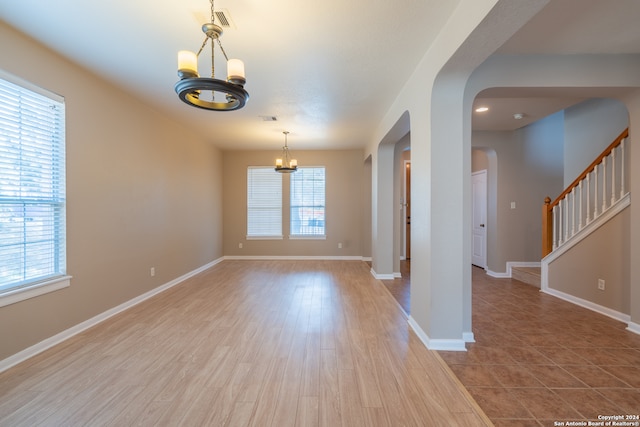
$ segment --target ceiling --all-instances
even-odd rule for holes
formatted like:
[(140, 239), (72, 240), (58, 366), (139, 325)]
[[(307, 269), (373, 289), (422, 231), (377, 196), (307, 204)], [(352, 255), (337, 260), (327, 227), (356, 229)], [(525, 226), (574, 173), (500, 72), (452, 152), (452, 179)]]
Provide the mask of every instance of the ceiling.
[[(6, 22), (83, 66), (153, 104), (208, 136), (222, 149), (278, 149), (283, 143), (282, 130), (290, 131), (289, 142), (293, 149), (347, 149), (364, 147), (387, 109), (383, 100), (393, 99), (459, 2), (452, 0), (396, 0), (392, 2), (369, 2), (364, 0), (309, 2), (290, 0), (215, 0), (215, 7), (224, 11), (232, 25), (220, 38), (228, 56), (244, 60), (247, 77), (246, 89), (251, 97), (244, 109), (231, 112), (210, 112), (189, 107), (178, 99), (173, 88), (176, 81), (176, 56), (178, 49), (198, 50), (204, 37), (199, 27), (210, 20), (210, 5), (207, 0), (113, 0), (98, 2), (79, 0), (59, 0), (52, 2), (37, 0), (0, 0), (0, 17)], [(640, 53), (640, 0), (552, 0), (549, 4), (496, 53), (502, 54)], [(474, 129), (513, 129), (585, 99), (585, 93), (533, 93), (525, 91), (496, 89), (482, 92), (475, 103), (490, 104), (491, 110), (481, 117), (474, 116)], [(512, 118), (517, 112), (526, 114), (520, 121)], [(216, 61), (217, 70), (226, 69)]]

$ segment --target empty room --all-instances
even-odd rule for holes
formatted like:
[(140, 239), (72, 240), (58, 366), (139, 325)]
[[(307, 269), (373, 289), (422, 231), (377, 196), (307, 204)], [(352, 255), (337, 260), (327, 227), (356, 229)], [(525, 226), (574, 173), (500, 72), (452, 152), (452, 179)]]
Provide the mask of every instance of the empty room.
[(201, 426), (547, 426), (621, 422), (640, 426), (640, 211), (630, 194), (640, 183), (640, 151), (632, 140), (640, 120), (640, 3), (634, 0), (447, 0), (374, 3), (228, 0), (67, 2), (0, 1), (0, 426), (176, 425)]

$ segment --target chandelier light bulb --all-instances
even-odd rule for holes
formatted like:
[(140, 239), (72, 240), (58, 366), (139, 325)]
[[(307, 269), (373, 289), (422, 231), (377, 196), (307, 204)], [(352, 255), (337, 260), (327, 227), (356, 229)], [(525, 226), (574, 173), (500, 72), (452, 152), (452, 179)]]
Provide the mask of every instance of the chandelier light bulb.
[(198, 77), (197, 64), (197, 57), (196, 53), (191, 51), (186, 50), (182, 50), (178, 52), (178, 74), (181, 78), (182, 76), (189, 77)]

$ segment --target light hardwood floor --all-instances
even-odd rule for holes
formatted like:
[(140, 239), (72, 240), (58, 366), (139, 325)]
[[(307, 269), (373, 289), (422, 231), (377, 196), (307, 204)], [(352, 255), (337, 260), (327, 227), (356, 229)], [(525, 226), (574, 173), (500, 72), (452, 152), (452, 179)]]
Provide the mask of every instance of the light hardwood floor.
[(1, 374), (0, 379), (0, 426), (127, 426), (131, 425), (176, 426), (473, 426), (492, 425), (437, 353), (427, 350), (408, 326), (404, 312), (380, 282), (371, 277), (367, 263), (355, 261), (227, 261)]

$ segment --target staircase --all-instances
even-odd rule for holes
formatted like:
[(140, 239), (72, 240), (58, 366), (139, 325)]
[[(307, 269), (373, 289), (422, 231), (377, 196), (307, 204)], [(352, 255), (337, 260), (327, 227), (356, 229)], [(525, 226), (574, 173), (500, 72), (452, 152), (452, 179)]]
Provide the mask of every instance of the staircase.
[(627, 179), (625, 158), (626, 150), (625, 142), (628, 137), (628, 127), (597, 157), (588, 168), (552, 202), (550, 198), (546, 198), (542, 210), (542, 258), (572, 242), (578, 236), (584, 238), (584, 234), (588, 234), (587, 228), (598, 219), (603, 220), (622, 205), (630, 203), (630, 198), (625, 183)]
[[(626, 128), (578, 178), (553, 201), (548, 196), (542, 208), (542, 256), (540, 280), (540, 287), (543, 292), (549, 293), (551, 286), (548, 279), (548, 269), (550, 264), (609, 221), (631, 204), (627, 185), (629, 168), (626, 143), (629, 134)], [(534, 271), (522, 271), (519, 279), (527, 283)], [(515, 272), (511, 275), (516, 278)]]
[(520, 267), (512, 266), (511, 269), (511, 278), (536, 287), (539, 288), (541, 287), (541, 267)]

